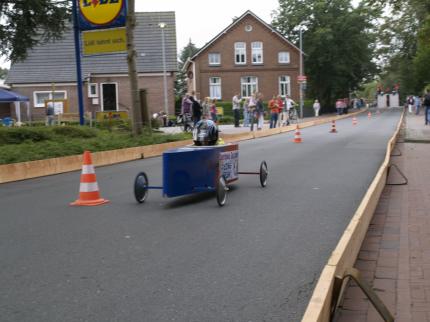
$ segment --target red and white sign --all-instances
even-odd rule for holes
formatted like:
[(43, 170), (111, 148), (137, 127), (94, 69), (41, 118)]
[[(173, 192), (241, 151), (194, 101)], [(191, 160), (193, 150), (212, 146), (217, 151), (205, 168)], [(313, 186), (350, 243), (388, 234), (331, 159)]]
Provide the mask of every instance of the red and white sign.
[(307, 80), (307, 76), (303, 75), (298, 75), (297, 77), (297, 81), (300, 82), (306, 82)]

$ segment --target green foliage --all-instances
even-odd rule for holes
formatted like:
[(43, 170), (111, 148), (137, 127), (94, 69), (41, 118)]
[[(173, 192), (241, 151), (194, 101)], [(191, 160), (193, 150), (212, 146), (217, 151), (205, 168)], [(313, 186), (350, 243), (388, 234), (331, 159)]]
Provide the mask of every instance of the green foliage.
[(59, 39), (66, 27), (68, 19), (71, 15), (71, 1), (61, 0), (34, 0), (30, 1), (22, 0), (5, 0), (0, 2), (0, 19), (2, 22), (0, 25), (0, 40), (2, 44), (0, 48), (0, 54), (6, 56), (12, 61), (26, 58), (27, 50), (32, 48), (38, 44), (51, 40)]
[(140, 136), (134, 137), (128, 132), (121, 130), (94, 129), (90, 128), (75, 126), (77, 127), (52, 127), (0, 128), (0, 164), (19, 162), (57, 157), (80, 154), (85, 150), (89, 150), (93, 152), (110, 150), (138, 146), (156, 144), (188, 139), (192, 138), (190, 133), (185, 133), (170, 135), (158, 133), (153, 133), (151, 137), (147, 131)]
[(421, 29), (418, 34), (417, 53), (413, 60), (414, 69), (415, 73), (414, 74), (416, 78), (417, 87), (416, 89), (420, 92), (424, 88), (426, 84), (430, 83), (430, 13), (426, 19)]
[(20, 144), (24, 142), (38, 142), (51, 139), (52, 135), (51, 131), (47, 128), (32, 128), (26, 127), (20, 128), (16, 128), (0, 127), (0, 145), (13, 144)]
[(54, 134), (64, 136), (70, 138), (92, 138), (97, 136), (97, 133), (95, 129), (85, 127), (69, 126), (60, 126), (58, 127), (54, 127), (53, 126), (52, 131)]
[(308, 76), (308, 95), (319, 99), (322, 105), (321, 112), (333, 111), (335, 98), (348, 97), (349, 92), (357, 88), (363, 79), (371, 78), (376, 71), (376, 66), (372, 60), (374, 56), (375, 39), (371, 21), (374, 17), (374, 11), (366, 10), (362, 7), (353, 8), (349, 0), (335, 0), (331, 1), (315, 0), (279, 0), (280, 7), (275, 16), (273, 23), (287, 38), (296, 42), (298, 41), (300, 28), (304, 29), (303, 36), (303, 47), (305, 63), (305, 72)]
[(0, 79), (4, 79), (2, 80), (6, 79), (8, 73), (8, 69), (4, 68), (1, 68), (0, 66)]
[[(176, 75), (175, 86), (175, 95), (177, 98), (181, 98), (185, 95), (187, 91), (186, 76), (185, 72), (182, 70), (187, 60), (193, 56), (199, 50), (192, 42), (190, 38), (188, 45), (183, 48), (179, 56), (179, 60), (178, 71)], [(180, 108), (179, 106), (179, 110), (180, 112)]]

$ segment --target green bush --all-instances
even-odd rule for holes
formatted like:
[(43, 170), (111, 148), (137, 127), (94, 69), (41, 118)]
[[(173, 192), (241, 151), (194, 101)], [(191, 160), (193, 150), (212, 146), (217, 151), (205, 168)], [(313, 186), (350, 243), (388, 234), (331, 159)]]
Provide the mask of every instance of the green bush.
[(38, 142), (50, 139), (52, 135), (48, 128), (36, 127), (37, 128), (23, 127), (21, 128), (0, 128), (0, 144), (20, 144), (26, 141)]
[(53, 127), (52, 131), (53, 131), (54, 134), (64, 136), (71, 138), (89, 138), (96, 137), (97, 133), (94, 129), (86, 127), (68, 126), (60, 126), (58, 127)]

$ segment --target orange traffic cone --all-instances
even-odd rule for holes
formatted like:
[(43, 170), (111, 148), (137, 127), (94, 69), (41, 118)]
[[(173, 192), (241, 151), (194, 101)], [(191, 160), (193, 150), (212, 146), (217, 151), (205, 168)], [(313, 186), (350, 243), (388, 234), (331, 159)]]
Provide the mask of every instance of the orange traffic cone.
[(354, 116), (352, 120), (352, 125), (357, 125), (358, 122), (356, 117)]
[(297, 123), (294, 137), (294, 141), (292, 142), (297, 143), (302, 143), (302, 139), (301, 138), (299, 129), (299, 125)]
[(74, 202), (70, 203), (70, 205), (77, 206), (94, 206), (103, 204), (109, 202), (109, 200), (103, 199), (100, 195), (95, 173), (93, 164), (92, 163), (91, 154), (89, 151), (85, 151), (83, 155), (83, 159), (82, 172), (80, 181), (80, 185), (79, 198)]
[(330, 132), (328, 133), (337, 133), (336, 127), (335, 120), (332, 120), (332, 127)]
[(370, 119), (372, 115), (372, 114), (369, 110), (368, 115), (368, 119)]

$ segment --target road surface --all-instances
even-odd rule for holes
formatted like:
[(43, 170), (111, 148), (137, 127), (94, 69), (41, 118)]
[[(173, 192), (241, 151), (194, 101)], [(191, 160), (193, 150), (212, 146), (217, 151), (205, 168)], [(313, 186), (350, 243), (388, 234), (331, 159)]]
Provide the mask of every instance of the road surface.
[(240, 143), (240, 171), (256, 170), (263, 159), (267, 161), (270, 170), (268, 186), (261, 189), (257, 177), (243, 175), (229, 192), (226, 206), (219, 208), (213, 194), (207, 193), (171, 199), (162, 198), (160, 191), (151, 191), (146, 204), (136, 204), (131, 191), (135, 175), (142, 170), (147, 172), (151, 184), (161, 184), (161, 157), (97, 168), (96, 173), (102, 196), (112, 201), (107, 205), (95, 207), (69, 207), (68, 203), (77, 199), (80, 173), (76, 172), (0, 185), (0, 321), (282, 321), (300, 321), (319, 275), (383, 160), (387, 143), (394, 131), (401, 114), (394, 110), (368, 120), (366, 115), (359, 116), (358, 125), (353, 126), (350, 118), (337, 122), (338, 134), (328, 133), (332, 125), (327, 124), (302, 130), (303, 144), (292, 144), (294, 132)]

